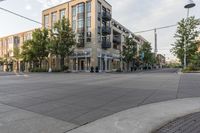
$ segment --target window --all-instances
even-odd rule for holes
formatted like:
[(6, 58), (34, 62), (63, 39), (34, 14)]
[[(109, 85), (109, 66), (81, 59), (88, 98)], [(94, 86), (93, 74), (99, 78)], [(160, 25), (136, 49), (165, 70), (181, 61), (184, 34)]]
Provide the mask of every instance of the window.
[(104, 7), (102, 7), (103, 13), (106, 13), (106, 8)]
[(98, 13), (101, 13), (101, 4), (102, 3), (98, 2)]
[(72, 9), (72, 16), (76, 16), (76, 6), (73, 6)]
[(56, 12), (52, 13), (52, 14), (51, 18), (52, 16), (51, 20), (52, 18), (51, 22), (52, 21), (51, 25), (52, 23), (52, 27), (53, 27), (57, 20), (56, 16)]
[(49, 15), (45, 15), (44, 18), (44, 27), (47, 28), (48, 28), (49, 24)]
[(73, 6), (72, 9), (72, 29), (75, 33), (76, 31), (76, 6)]
[(90, 1), (88, 2), (87, 3), (87, 12), (91, 12), (91, 1)]
[(13, 37), (9, 37), (8, 40), (8, 44), (14, 43), (13, 42)]
[(79, 19), (78, 22), (78, 28), (83, 28), (84, 27), (84, 23), (83, 19)]
[(75, 33), (76, 29), (76, 20), (73, 20), (72, 25), (72, 29)]
[(86, 7), (86, 14), (87, 12), (86, 17), (86, 25), (87, 35), (86, 33), (87, 37), (87, 42), (91, 42), (91, 36), (92, 38), (91, 31), (91, 1), (90, 1), (85, 4), (87, 4)]
[(91, 26), (91, 17), (88, 17), (87, 20), (87, 28), (90, 28)]
[(78, 5), (78, 13), (83, 13), (84, 11), (84, 5), (85, 4), (81, 3), (79, 4)]
[(60, 10), (60, 19), (63, 19), (65, 16), (65, 11), (67, 10), (64, 9), (62, 10)]
[(17, 47), (20, 42), (20, 38), (16, 36), (14, 38), (14, 43)]

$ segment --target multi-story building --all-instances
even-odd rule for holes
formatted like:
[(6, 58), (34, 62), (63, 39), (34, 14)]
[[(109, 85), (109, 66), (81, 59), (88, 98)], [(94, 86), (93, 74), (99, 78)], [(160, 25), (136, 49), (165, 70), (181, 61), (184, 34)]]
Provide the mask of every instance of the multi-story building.
[(127, 36), (131, 34), (135, 36), (134, 38), (138, 45), (139, 46), (145, 39), (141, 38), (141, 36), (136, 36), (129, 30), (123, 26), (118, 22), (112, 18), (112, 7), (109, 3), (104, 0), (74, 0), (67, 2), (45, 10), (43, 12), (43, 27), (52, 28), (55, 22), (56, 22), (64, 16), (70, 21), (72, 29), (76, 34), (76, 39), (78, 43), (77, 48), (74, 54), (71, 58), (71, 64), (70, 68), (75, 71), (78, 70), (89, 70), (91, 66), (98, 67), (100, 71), (108, 71), (122, 67), (121, 63), (120, 54), (124, 40), (124, 36)]
[(0, 70), (4, 70), (9, 69), (9, 71), (16, 70), (16, 67), (17, 69), (16, 63), (14, 59), (14, 50), (17, 46), (20, 49), (23, 44), (26, 40), (28, 40), (32, 39), (32, 31), (34, 30), (28, 30), (30, 31), (23, 32), (16, 34), (0, 38), (0, 57), (4, 60), (6, 60), (6, 63), (2, 64), (0, 64), (1, 65)]
[[(75, 50), (73, 55), (71, 56), (69, 68), (74, 71), (89, 71), (91, 67), (97, 67), (101, 71), (110, 71), (116, 69), (123, 68), (123, 65), (120, 53), (121, 52), (125, 36), (133, 35), (135, 41), (138, 45), (138, 52), (140, 46), (146, 41), (143, 37), (134, 35), (133, 33), (118, 22), (112, 18), (112, 7), (109, 3), (104, 0), (73, 0), (47, 9), (42, 12), (42, 28), (48, 28), (52, 29), (55, 22), (56, 22), (64, 17), (68, 19), (70, 23), (72, 29), (76, 35), (77, 44), (77, 48)], [(51, 69), (58, 67), (58, 62), (56, 58), (52, 56), (51, 63)]]
[(161, 54), (157, 54), (157, 59), (159, 67), (161, 68), (166, 65), (166, 60), (165, 56), (164, 56)]

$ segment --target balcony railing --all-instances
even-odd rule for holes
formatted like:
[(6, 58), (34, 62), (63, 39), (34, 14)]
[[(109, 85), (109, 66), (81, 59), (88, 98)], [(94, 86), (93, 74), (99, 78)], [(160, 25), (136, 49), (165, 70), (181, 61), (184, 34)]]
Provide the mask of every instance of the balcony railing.
[(85, 46), (84, 43), (84, 39), (83, 38), (79, 38), (78, 40), (77, 47), (79, 48), (83, 48)]
[(107, 49), (107, 48), (111, 48), (111, 44), (110, 40), (103, 39), (102, 42), (102, 48)]
[(111, 33), (111, 28), (107, 26), (103, 26), (102, 29), (102, 34), (105, 35), (110, 35)]
[(101, 18), (101, 12), (98, 12), (98, 19), (100, 22)]
[(113, 36), (113, 43), (120, 44), (121, 44), (121, 38), (118, 36)]
[(109, 12), (103, 12), (102, 15), (102, 19), (106, 21), (111, 21), (111, 13)]

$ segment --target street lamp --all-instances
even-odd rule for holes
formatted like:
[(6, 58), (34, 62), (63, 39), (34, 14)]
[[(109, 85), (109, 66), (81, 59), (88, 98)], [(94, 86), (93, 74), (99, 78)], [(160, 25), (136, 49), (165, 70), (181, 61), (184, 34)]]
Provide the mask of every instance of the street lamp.
[[(187, 8), (187, 19), (185, 20), (188, 20), (189, 16), (189, 9), (194, 7), (197, 5), (192, 1), (194, 0), (189, 0), (188, 2), (184, 7), (186, 10)], [(186, 45), (187, 41), (185, 36), (184, 42), (185, 40), (184, 47), (184, 68), (188, 67), (187, 66), (187, 48), (186, 50), (187, 43)], [(187, 30), (187, 25), (186, 28)]]
[(85, 57), (85, 73), (87, 70), (87, 54), (89, 54), (85, 51), (84, 53)]

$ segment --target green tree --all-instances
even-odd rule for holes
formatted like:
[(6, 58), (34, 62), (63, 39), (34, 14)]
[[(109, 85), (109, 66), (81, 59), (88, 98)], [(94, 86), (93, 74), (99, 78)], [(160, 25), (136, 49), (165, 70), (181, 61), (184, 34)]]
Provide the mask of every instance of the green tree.
[(133, 37), (125, 37), (125, 40), (122, 52), (121, 51), (123, 61), (127, 64), (127, 71), (129, 70), (130, 64), (131, 63), (132, 63), (137, 53), (137, 44), (134, 40)]
[(52, 33), (51, 38), (50, 49), (51, 53), (57, 56), (60, 56), (60, 62), (61, 70), (64, 70), (65, 64), (64, 65), (64, 60), (67, 56), (67, 67), (69, 67), (69, 56), (73, 53), (74, 49), (75, 45), (76, 47), (75, 35), (72, 30), (70, 26), (69, 20), (68, 20), (65, 18), (64, 18), (55, 23), (54, 27), (51, 32)]
[(191, 60), (190, 64), (191, 62), (190, 66), (192, 66), (200, 68), (200, 50), (199, 52), (200, 45), (200, 41), (196, 41), (196, 45), (198, 49), (198, 51), (193, 55), (192, 55)]
[(192, 64), (195, 68), (196, 67), (200, 68), (200, 53), (198, 52), (196, 52), (194, 56), (193, 54), (191, 61), (191, 66)]
[(33, 37), (32, 39), (32, 43), (33, 43), (32, 47), (31, 47), (34, 54), (37, 58), (37, 59), (39, 62), (39, 68), (41, 68), (41, 64), (43, 60), (47, 60), (48, 54), (49, 54), (48, 49), (49, 41), (49, 37), (48, 30), (46, 29), (37, 29), (33, 32), (32, 37)]
[(31, 61), (34, 64), (39, 64), (39, 68), (41, 68), (41, 65), (43, 60), (47, 60), (48, 54), (49, 54), (48, 49), (49, 39), (48, 30), (46, 29), (36, 29), (32, 34), (32, 39), (30, 40), (25, 41), (23, 46), (22, 47), (22, 51), (21, 55), (23, 60), (30, 63)]
[(141, 46), (140, 51), (140, 55), (144, 54), (143, 55), (143, 63), (146, 64), (153, 64), (157, 61), (154, 60), (156, 60), (155, 57), (155, 56), (152, 52), (152, 48), (150, 43), (146, 42)]
[(32, 50), (32, 45), (34, 45), (32, 40), (27, 40), (27, 42), (26, 40), (22, 46), (22, 50), (21, 54), (20, 54), (22, 59), (24, 62), (28, 62), (35, 61), (36, 60), (36, 56), (34, 54)]
[(175, 35), (174, 37), (176, 40), (174, 44), (172, 44), (173, 48), (172, 47), (171, 52), (179, 58), (183, 66), (184, 62), (184, 47), (186, 43), (187, 64), (188, 62), (188, 65), (191, 61), (192, 56), (194, 55), (197, 50), (197, 46), (196, 37), (198, 37), (199, 34), (198, 27), (200, 25), (200, 21), (199, 19), (195, 19), (195, 17), (190, 17), (187, 19), (182, 19), (178, 24), (177, 30)]

